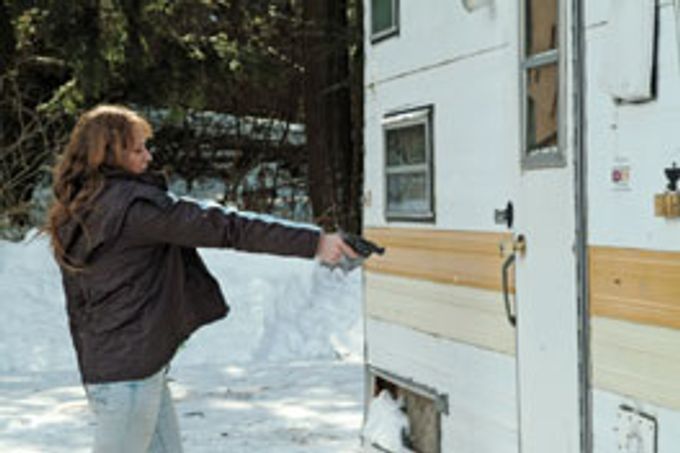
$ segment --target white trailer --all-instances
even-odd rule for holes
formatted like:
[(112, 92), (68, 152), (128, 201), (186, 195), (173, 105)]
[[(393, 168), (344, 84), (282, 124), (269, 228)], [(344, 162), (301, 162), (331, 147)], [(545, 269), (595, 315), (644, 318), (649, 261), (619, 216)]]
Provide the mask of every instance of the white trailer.
[(411, 426), (410, 447), (416, 451), (468, 453), (680, 452), (680, 225), (677, 192), (669, 190), (664, 170), (680, 160), (680, 80), (678, 0), (371, 0), (366, 7), (364, 234), (387, 248), (385, 256), (370, 260), (365, 270), (367, 405), (382, 388), (403, 396)]

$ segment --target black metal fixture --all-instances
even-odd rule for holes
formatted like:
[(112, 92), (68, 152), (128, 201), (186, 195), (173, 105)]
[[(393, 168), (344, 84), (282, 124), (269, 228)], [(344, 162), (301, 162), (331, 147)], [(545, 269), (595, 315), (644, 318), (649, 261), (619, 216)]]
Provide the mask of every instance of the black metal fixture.
[(505, 209), (496, 209), (494, 212), (494, 219), (496, 224), (500, 225), (505, 224), (508, 228), (512, 228), (514, 216), (514, 210), (512, 202), (508, 201)]
[(665, 168), (664, 171), (665, 175), (669, 181), (667, 187), (669, 191), (675, 192), (677, 189), (677, 183), (680, 178), (680, 167), (679, 169), (674, 161), (671, 167)]

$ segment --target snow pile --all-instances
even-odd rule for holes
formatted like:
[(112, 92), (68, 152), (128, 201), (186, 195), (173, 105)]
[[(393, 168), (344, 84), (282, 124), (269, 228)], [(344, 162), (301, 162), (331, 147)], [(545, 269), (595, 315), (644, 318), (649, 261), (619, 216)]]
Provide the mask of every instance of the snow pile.
[(296, 259), (212, 249), (200, 251), (210, 269), (220, 283), (232, 310), (227, 319), (206, 327), (195, 334), (178, 356), (179, 363), (198, 363), (216, 361), (216, 354), (223, 354), (221, 359), (235, 362), (284, 361), (303, 359), (336, 358), (362, 359), (363, 327), (361, 315), (361, 272), (353, 272), (345, 276), (341, 271), (331, 271), (310, 260)]
[(29, 234), (24, 242), (18, 243), (0, 241), (0, 301), (5, 322), (0, 323), (0, 375), (61, 369), (76, 369), (76, 363), (68, 330), (59, 270), (49, 252), (48, 242), (46, 238), (31, 240), (34, 235)]
[[(232, 309), (229, 317), (199, 330), (180, 350), (173, 365), (193, 365), (207, 363), (249, 363), (265, 361), (300, 360), (335, 358), (360, 359), (362, 353), (361, 288), (361, 273), (356, 271), (346, 276), (339, 271), (331, 271), (310, 260), (240, 253), (229, 250), (201, 250), (209, 268), (219, 281)], [(38, 237), (19, 243), (0, 241), (0, 298), (6, 322), (0, 324), (0, 375), (18, 373), (77, 369), (69, 334), (59, 273), (50, 252), (47, 237)]]
[(402, 410), (403, 402), (401, 399), (395, 400), (387, 390), (382, 390), (379, 394), (370, 404), (366, 422), (362, 434), (364, 441), (368, 444), (393, 453), (406, 453), (413, 452), (404, 445), (404, 439), (408, 437), (410, 430), (408, 419), (406, 415)]

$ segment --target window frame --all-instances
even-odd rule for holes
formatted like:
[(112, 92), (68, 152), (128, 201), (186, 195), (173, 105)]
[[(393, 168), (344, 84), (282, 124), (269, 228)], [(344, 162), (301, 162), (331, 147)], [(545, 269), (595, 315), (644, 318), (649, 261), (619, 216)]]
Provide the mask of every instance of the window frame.
[(393, 20), (391, 26), (381, 31), (375, 32), (373, 28), (373, 19), (374, 15), (373, 4), (371, 1), (370, 16), (370, 38), (371, 44), (374, 44), (399, 34), (400, 26), (400, 0), (387, 0), (392, 2)]
[[(529, 0), (521, 0), (520, 9), (519, 52), (520, 94), (521, 160), (521, 169), (528, 170), (565, 167), (567, 163), (566, 154), (566, 127), (564, 119), (567, 118), (566, 109), (566, 52), (564, 48), (567, 42), (566, 29), (564, 25), (566, 20), (565, 4), (564, 0), (557, 0), (557, 44), (556, 48), (529, 56), (526, 55), (527, 29), (526, 31), (527, 20), (526, 13)], [(530, 151), (528, 145), (528, 126), (529, 122), (528, 93), (528, 74), (531, 69), (543, 68), (553, 64), (557, 65), (558, 102), (557, 115), (557, 145), (536, 149)]]
[[(383, 156), (384, 160), (383, 165), (384, 176), (383, 180), (384, 188), (384, 218), (388, 221), (435, 222), (434, 172), (434, 132), (433, 124), (434, 108), (432, 104), (388, 113), (382, 119)], [(389, 175), (394, 174), (414, 172), (414, 167), (420, 167), (425, 171), (426, 183), (426, 190), (427, 212), (395, 212), (389, 210)], [(425, 162), (422, 164), (402, 166), (401, 170), (388, 169), (388, 144), (387, 135), (389, 131), (421, 124), (425, 125)]]

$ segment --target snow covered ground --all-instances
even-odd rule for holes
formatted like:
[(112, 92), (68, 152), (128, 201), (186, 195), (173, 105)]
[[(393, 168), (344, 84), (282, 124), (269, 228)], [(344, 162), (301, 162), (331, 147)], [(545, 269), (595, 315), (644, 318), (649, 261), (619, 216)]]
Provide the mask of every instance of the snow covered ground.
[[(362, 419), (363, 384), (361, 298), (361, 272), (354, 271), (348, 275), (322, 268), (312, 261), (215, 250), (201, 250), (209, 267), (222, 285), (233, 311), (228, 318), (201, 329), (179, 351), (170, 372), (186, 452), (360, 452), (359, 432)], [(0, 328), (0, 452), (89, 452), (93, 425), (80, 384), (68, 333), (59, 276), (49, 252), (45, 237), (18, 243), (0, 242), (0, 301), (4, 315)]]

